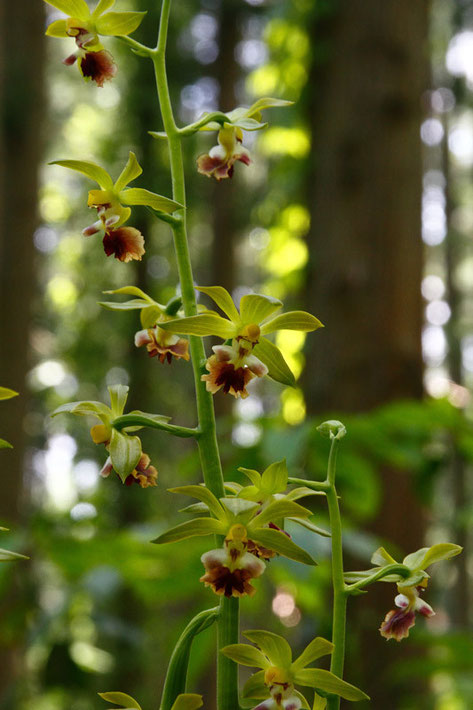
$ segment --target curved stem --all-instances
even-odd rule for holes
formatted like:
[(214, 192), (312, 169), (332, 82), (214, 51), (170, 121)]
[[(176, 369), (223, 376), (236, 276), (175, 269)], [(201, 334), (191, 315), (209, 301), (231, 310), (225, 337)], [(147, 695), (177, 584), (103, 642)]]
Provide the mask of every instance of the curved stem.
[(203, 611), (196, 615), (186, 627), (180, 637), (174, 648), (169, 664), (163, 689), (160, 710), (171, 710), (173, 704), (178, 694), (186, 693), (186, 685), (188, 668), (191, 646), (196, 635), (208, 627), (218, 618), (219, 608), (215, 608)]
[(356, 582), (346, 585), (345, 590), (347, 594), (352, 594), (357, 591), (361, 590), (365, 587), (390, 575), (397, 574), (404, 578), (410, 577), (411, 571), (406, 566), (400, 563), (394, 563), (385, 567), (384, 567)]
[[(196, 314), (197, 310), (192, 269), (188, 245), (186, 225), (186, 194), (181, 142), (182, 138), (175, 123), (169, 91), (166, 71), (165, 54), (171, 0), (163, 0), (157, 45), (152, 55), (155, 72), (158, 95), (164, 128), (167, 134), (171, 168), (173, 198), (185, 207), (175, 212), (176, 223), (171, 225), (181, 287), (182, 302), (186, 317)], [(198, 440), (199, 451), (204, 480), (207, 487), (219, 498), (225, 496), (224, 481), (217, 441), (215, 417), (212, 395), (207, 391), (201, 377), (206, 357), (202, 338), (190, 335), (190, 351), (194, 376), (197, 405), (199, 435)], [(236, 663), (217, 652), (217, 688), (218, 710), (236, 710), (238, 706), (238, 692)], [(238, 599), (223, 599), (221, 603), (218, 624), (218, 650), (224, 645), (238, 642)]]
[[(344, 667), (346, 614), (347, 600), (346, 588), (344, 580), (341, 519), (337, 493), (335, 485), (337, 451), (339, 440), (334, 437), (331, 444), (328, 465), (326, 482), (328, 486), (326, 492), (331, 528), (332, 558), (333, 608), (332, 641), (334, 645), (330, 669), (333, 673), (342, 679)], [(338, 710), (340, 706), (340, 696), (329, 696), (327, 702), (327, 710)]]
[(171, 424), (166, 422), (140, 415), (128, 414), (116, 418), (113, 422), (113, 427), (119, 431), (125, 428), (135, 426), (139, 426), (158, 429), (172, 434), (175, 436), (183, 438), (198, 438), (200, 431), (196, 428), (189, 428)]

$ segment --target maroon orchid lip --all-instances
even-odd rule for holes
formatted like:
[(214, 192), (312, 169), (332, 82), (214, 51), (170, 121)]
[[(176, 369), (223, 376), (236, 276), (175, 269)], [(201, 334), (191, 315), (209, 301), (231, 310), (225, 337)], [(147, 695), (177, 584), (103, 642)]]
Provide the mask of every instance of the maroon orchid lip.
[(392, 638), (398, 641), (408, 637), (410, 628), (415, 625), (415, 613), (413, 610), (405, 609), (390, 610), (384, 620), (380, 628), (381, 635), (388, 640)]
[(85, 55), (79, 58), (79, 62), (80, 70), (85, 79), (90, 79), (96, 83), (98, 87), (103, 87), (104, 82), (112, 79), (117, 74), (117, 68), (115, 63), (111, 54), (105, 50), (101, 50), (96, 52), (86, 52)]
[(244, 569), (237, 569), (232, 572), (228, 567), (216, 564), (214, 567), (208, 566), (207, 571), (200, 579), (206, 586), (210, 586), (217, 595), (224, 595), (228, 598), (235, 596), (241, 597), (245, 595), (252, 596), (256, 591), (249, 581), (252, 577), (251, 572)]
[(122, 227), (117, 229), (107, 231), (103, 239), (104, 250), (107, 256), (114, 254), (115, 258), (123, 262), (128, 262), (132, 260), (141, 260), (142, 256), (145, 252), (144, 245), (144, 239), (141, 233), (136, 229), (132, 227)]

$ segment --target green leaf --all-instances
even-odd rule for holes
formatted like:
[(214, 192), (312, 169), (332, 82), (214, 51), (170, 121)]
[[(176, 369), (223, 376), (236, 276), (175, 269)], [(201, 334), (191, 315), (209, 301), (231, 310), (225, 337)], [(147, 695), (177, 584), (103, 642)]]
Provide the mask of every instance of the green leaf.
[(261, 511), (251, 522), (251, 527), (262, 527), (268, 523), (277, 520), (283, 519), (290, 516), (305, 518), (311, 516), (312, 512), (293, 501), (284, 498), (279, 500), (274, 501), (264, 508)]
[(301, 654), (294, 662), (292, 665), (292, 669), (294, 672), (305, 667), (319, 658), (332, 653), (334, 648), (333, 644), (322, 637), (317, 637), (311, 641)]
[(221, 653), (241, 665), (266, 669), (271, 665), (263, 653), (257, 648), (248, 644), (238, 644), (229, 645), (221, 649)]
[(325, 326), (319, 320), (310, 314), (303, 311), (291, 311), (276, 316), (265, 322), (261, 327), (261, 334), (263, 335), (271, 333), (275, 331), (284, 330), (291, 330), (309, 332)]
[(212, 518), (197, 518), (190, 521), (187, 521), (176, 526), (163, 533), (155, 539), (151, 541), (156, 544), (166, 544), (179, 541), (197, 536), (204, 536), (212, 534), (225, 534), (227, 528), (219, 521)]
[(306, 668), (298, 671), (295, 675), (295, 683), (305, 686), (319, 689), (328, 693), (337, 695), (347, 700), (353, 701), (368, 700), (370, 699), (364, 692), (352, 685), (340, 679), (329, 671), (318, 669), (310, 669)]
[(137, 296), (137, 297), (149, 302), (151, 304), (155, 304), (155, 301), (149, 296), (141, 289), (135, 286), (130, 285), (116, 289), (104, 291), (105, 294), (120, 294)]
[(267, 296), (259, 294), (247, 294), (240, 299), (240, 311), (241, 319), (244, 324), (259, 324), (275, 311), (280, 309), (283, 305), (280, 300)]
[(129, 387), (125, 385), (121, 385), (117, 384), (108, 387), (108, 389), (110, 396), (112, 415), (116, 417), (120, 416), (123, 412), (128, 397)]
[(215, 335), (226, 340), (236, 335), (236, 328), (232, 322), (217, 315), (208, 313), (205, 313), (197, 315), (165, 322), (161, 323), (160, 327), (173, 333), (195, 335), (202, 336)]
[(287, 493), (286, 497), (291, 500), (297, 500), (304, 497), (311, 496), (324, 496), (326, 495), (324, 491), (316, 491), (310, 488), (304, 486), (300, 486), (291, 490)]
[(248, 469), (240, 466), (237, 470), (245, 474), (254, 485), (255, 487), (260, 488), (261, 486), (261, 474), (257, 471), (252, 469)]
[(133, 299), (123, 302), (98, 302), (98, 304), (108, 310), (115, 311), (120, 311), (139, 310), (150, 307), (150, 303), (141, 299)]
[(263, 129), (267, 127), (268, 123), (263, 123), (252, 118), (248, 117), (242, 117), (232, 122), (232, 126), (238, 127), (247, 131), (254, 131)]
[(223, 506), (234, 516), (245, 516), (249, 513), (256, 511), (259, 506), (259, 504), (255, 502), (241, 498), (221, 498), (220, 501)]
[(1, 387), (0, 388), (0, 400), (7, 400), (13, 398), (13, 397), (18, 396), (18, 392), (15, 391), (9, 388)]
[(127, 477), (135, 468), (141, 456), (142, 451), (141, 446), (141, 442), (139, 438), (135, 436), (131, 436), (123, 434), (115, 429), (112, 429), (109, 451), (113, 468), (117, 473), (124, 484)]
[(242, 693), (242, 698), (264, 699), (270, 696), (269, 691), (264, 681), (265, 671), (263, 670), (254, 674), (248, 679), (243, 688)]
[(463, 549), (461, 546), (450, 543), (439, 543), (429, 548), (424, 558), (421, 568), (425, 569), (433, 563), (443, 560), (448, 560), (461, 553)]
[(137, 701), (132, 697), (124, 693), (120, 692), (108, 692), (104, 693), (98, 693), (99, 696), (105, 700), (114, 704), (123, 706), (125, 708), (130, 709), (141, 710), (141, 707)]
[(203, 706), (202, 696), (197, 694), (189, 694), (180, 694), (172, 706), (171, 710), (196, 710)]
[(92, 14), (92, 17), (96, 17), (102, 14), (112, 7), (115, 3), (116, 0), (99, 0), (99, 1), (95, 9)]
[(147, 12), (110, 12), (97, 18), (96, 25), (97, 31), (100, 35), (111, 36), (126, 36), (137, 30)]
[(309, 565), (315, 565), (317, 564), (308, 553), (297, 545), (286, 535), (282, 531), (266, 528), (259, 528), (253, 531), (251, 536), (253, 540), (260, 543), (265, 547), (273, 550), (281, 555), (293, 560)]
[(197, 290), (209, 296), (229, 318), (229, 319), (235, 323), (240, 323), (240, 315), (235, 305), (231, 296), (226, 289), (220, 286), (213, 286), (211, 287), (196, 287)]
[(255, 113), (258, 113), (268, 108), (277, 107), (286, 107), (290, 106), (294, 104), (294, 102), (281, 99), (268, 97), (258, 99), (247, 111), (247, 115), (251, 116)]
[(257, 357), (265, 364), (268, 369), (268, 376), (282, 384), (295, 387), (296, 381), (294, 376), (286, 362), (279, 348), (266, 338), (262, 337), (259, 342), (253, 349), (253, 354)]
[(113, 182), (110, 176), (102, 167), (90, 162), (74, 160), (61, 160), (59, 161), (53, 161), (49, 164), (54, 165), (58, 165), (81, 173), (98, 183), (101, 188), (105, 190), (113, 189)]
[(146, 329), (154, 327), (157, 323), (162, 314), (162, 310), (160, 306), (155, 305), (149, 306), (142, 309), (140, 315), (140, 320), (143, 328)]
[(404, 558), (403, 563), (413, 571), (422, 570), (426, 569), (429, 565), (442, 560), (447, 560), (459, 554), (463, 548), (457, 545), (450, 543), (440, 543), (428, 548), (422, 548), (415, 552), (408, 555)]
[[(127, 163), (116, 181), (114, 185), (114, 190), (116, 193), (120, 193), (126, 185), (137, 178), (143, 172), (134, 153), (130, 151)], [(118, 196), (122, 203), (122, 196), (123, 193)]]
[(305, 519), (288, 517), (287, 520), (299, 525), (309, 530), (314, 533), (319, 535), (323, 537), (331, 537), (331, 533), (325, 529), (315, 525), (315, 524), (310, 521)]
[(287, 488), (288, 474), (286, 459), (272, 463), (263, 473), (261, 479), (261, 490), (266, 493), (273, 494), (282, 492)]
[(168, 138), (167, 133), (164, 131), (157, 132), (155, 131), (148, 131), (149, 135), (150, 135), (154, 138), (160, 140), (167, 140)]
[(111, 419), (111, 412), (110, 408), (101, 402), (93, 401), (77, 401), (75, 402), (67, 403), (57, 408), (52, 412), (51, 417), (64, 413), (69, 413), (82, 416), (95, 416), (103, 420)]
[(29, 559), (28, 557), (19, 553), (14, 552), (0, 548), (0, 562), (15, 561), (22, 559), (26, 560)]
[(0, 449), (13, 448), (12, 444), (3, 439), (0, 439)]
[(218, 520), (226, 520), (226, 515), (221, 505), (215, 495), (207, 488), (203, 485), (189, 485), (185, 486), (177, 487), (169, 489), (172, 493), (187, 495), (203, 502)]
[(176, 210), (184, 207), (176, 201), (149, 191), (143, 188), (130, 188), (119, 192), (119, 198), (121, 203), (129, 205), (143, 205), (148, 206), (155, 210), (169, 214), (173, 213)]
[(373, 554), (370, 561), (374, 565), (382, 567), (388, 564), (392, 564), (397, 562), (383, 547), (379, 547)]
[(292, 660), (292, 651), (287, 641), (282, 637), (269, 631), (261, 630), (251, 630), (243, 632), (243, 635), (253, 643), (257, 645), (270, 661), (272, 665), (276, 666), (279, 668), (289, 670)]
[(59, 38), (65, 38), (69, 37), (67, 30), (67, 24), (66, 20), (56, 20), (48, 26), (45, 34), (52, 37)]
[(316, 693), (314, 695), (314, 700), (313, 709), (311, 710), (326, 710), (327, 700), (327, 699), (322, 697)]
[(90, 10), (85, 0), (46, 0), (46, 2), (71, 17), (75, 17), (82, 20), (87, 20), (90, 16)]

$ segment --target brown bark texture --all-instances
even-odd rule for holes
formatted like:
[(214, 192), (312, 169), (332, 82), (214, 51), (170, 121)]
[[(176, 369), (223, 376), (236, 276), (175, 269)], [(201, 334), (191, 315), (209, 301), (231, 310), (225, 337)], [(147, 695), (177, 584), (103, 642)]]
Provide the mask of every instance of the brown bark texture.
[[(43, 112), (42, 71), (44, 56), (44, 41), (43, 32), (44, 16), (43, 3), (19, 0), (15, 2), (5, 2), (0, 4), (0, 97), (1, 101), (0, 174), (0, 384), (20, 392), (20, 397), (1, 403), (0, 414), (0, 436), (13, 444), (14, 448), (1, 451), (2, 494), (0, 498), (0, 524), (9, 526), (17, 530), (20, 524), (20, 506), (24, 453), (23, 423), (27, 400), (26, 376), (29, 365), (28, 332), (31, 305), (34, 293), (34, 258), (33, 235), (37, 222), (38, 167), (41, 152), (40, 127)], [(17, 707), (12, 681), (20, 674), (19, 649), (22, 643), (22, 633), (12, 634), (0, 637), (0, 704), (6, 708)], [(17, 584), (0, 601), (0, 616), (6, 621), (18, 617), (20, 629), (25, 625), (19, 607)], [(19, 579), (24, 572), (17, 567), (14, 571)]]
[[(312, 413), (368, 411), (395, 399), (422, 397), (422, 365), (421, 342), (422, 309), (420, 286), (422, 271), (421, 209), (422, 159), (419, 131), (421, 120), (421, 97), (428, 84), (428, 3), (424, 0), (414, 3), (404, 0), (340, 0), (330, 15), (315, 20), (311, 38), (314, 48), (323, 48), (324, 60), (314, 61), (308, 98), (313, 146), (312, 173), (308, 182), (308, 197), (311, 208), (310, 259), (307, 282), (308, 306), (327, 327), (308, 342), (305, 382), (308, 410)], [(372, 627), (362, 634), (360, 654), (347, 660), (347, 673), (358, 671), (374, 707), (394, 710), (402, 706), (402, 688), (394, 685), (389, 676), (391, 665), (400, 657), (398, 644), (389, 644), (377, 634), (377, 627), (392, 605), (395, 589), (388, 585), (375, 585), (365, 597), (352, 601), (349, 606), (349, 622), (357, 624), (366, 614)], [(424, 523), (409, 475), (387, 469), (381, 472), (383, 491), (382, 504), (371, 531), (397, 544), (406, 553), (423, 545)]]

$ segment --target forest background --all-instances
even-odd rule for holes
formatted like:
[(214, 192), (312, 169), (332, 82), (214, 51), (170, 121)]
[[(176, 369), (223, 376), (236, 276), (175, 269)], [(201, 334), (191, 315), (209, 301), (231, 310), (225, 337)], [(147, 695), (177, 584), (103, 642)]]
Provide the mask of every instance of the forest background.
[[(465, 554), (440, 571), (431, 589), (437, 614), (427, 625), (419, 623), (402, 645), (386, 642), (376, 631), (391, 602), (391, 589), (384, 587), (354, 600), (349, 611), (348, 677), (387, 710), (466, 710), (473, 707), (472, 568), (472, 498), (473, 260), (473, 2), (345, 0), (190, 0), (175, 3), (168, 47), (171, 88), (181, 122), (192, 122), (202, 111), (250, 103), (259, 96), (273, 95), (296, 101), (292, 109), (273, 113), (271, 125), (251, 144), (252, 166), (237, 166), (233, 180), (217, 184), (189, 169), (190, 237), (198, 284), (222, 284), (238, 298), (256, 283), (255, 290), (283, 298), (287, 306), (316, 312), (326, 327), (304, 346), (304, 334), (281, 332), (277, 341), (298, 376), (298, 388), (283, 391), (273, 383), (260, 383), (248, 401), (216, 400), (225, 469), (235, 478), (237, 465), (261, 468), (285, 455), (292, 475), (322, 477), (327, 451), (314, 426), (330, 416), (342, 419), (349, 430), (340, 457), (340, 488), (345, 519), (345, 551), (352, 567), (365, 566), (372, 549), (388, 541), (391, 551), (405, 553), (444, 538), (465, 546)], [(147, 544), (174, 520), (178, 504), (164, 491), (170, 486), (194, 480), (199, 461), (189, 445), (170, 446), (164, 435), (144, 433), (144, 446), (159, 469), (159, 487), (150, 491), (98, 480), (102, 462), (84, 427), (48, 417), (53, 408), (72, 399), (102, 399), (109, 384), (129, 383), (134, 408), (169, 413), (182, 424), (194, 424), (187, 403), (192, 394), (191, 368), (175, 362), (169, 373), (133, 347), (134, 314), (110, 314), (97, 306), (102, 291), (134, 282), (164, 303), (176, 293), (170, 231), (143, 212), (138, 227), (148, 235), (146, 262), (131, 265), (107, 262), (97, 241), (83, 239), (85, 182), (45, 163), (63, 157), (95, 160), (117, 174), (131, 147), (144, 167), (148, 188), (168, 195), (165, 147), (146, 133), (161, 128), (149, 66), (112, 39), (109, 46), (121, 67), (115, 80), (101, 89), (83, 83), (76, 70), (62, 65), (68, 42), (45, 41), (48, 8), (40, 1), (19, 0), (0, 5), (0, 98), (3, 106), (0, 145), (0, 384), (18, 390), (21, 396), (1, 406), (0, 433), (16, 447), (1, 453), (0, 523), (12, 529), (1, 545), (29, 554), (30, 561), (0, 568), (0, 709), (8, 710), (90, 710), (103, 706), (95, 692), (120, 688), (152, 708), (161, 687), (169, 654), (186, 620), (207, 602), (209, 593), (198, 582), (205, 542), (190, 542), (169, 550)], [(316, 569), (295, 573), (291, 561), (270, 566), (251, 605), (242, 600), (243, 623), (249, 629), (264, 612), (267, 626), (300, 646), (315, 634), (330, 635), (329, 547), (319, 538)], [(191, 668), (191, 686), (213, 698), (212, 631), (201, 634)], [(152, 43), (159, 9), (146, 0), (129, 0), (117, 9), (149, 10), (136, 38)], [(211, 145), (201, 134), (187, 143), (187, 166)]]

